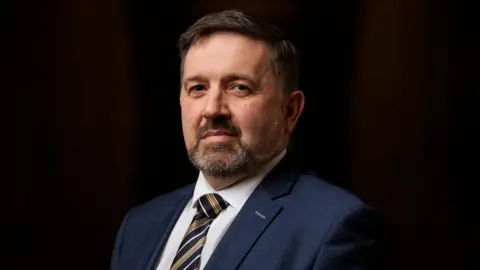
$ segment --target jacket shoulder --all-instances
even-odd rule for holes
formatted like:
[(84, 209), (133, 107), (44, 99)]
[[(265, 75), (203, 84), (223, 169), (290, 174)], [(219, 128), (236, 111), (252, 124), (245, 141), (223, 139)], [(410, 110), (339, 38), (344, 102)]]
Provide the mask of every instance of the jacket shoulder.
[(190, 184), (180, 188), (171, 192), (166, 193), (155, 197), (132, 208), (128, 213), (129, 219), (139, 219), (144, 220), (154, 218), (159, 211), (163, 211), (170, 208), (174, 208), (178, 207), (179, 202), (184, 198), (193, 192), (194, 184)]
[(370, 208), (361, 199), (346, 189), (332, 184), (312, 174), (300, 174), (288, 197), (289, 204), (298, 208), (308, 209), (309, 214), (319, 213), (317, 216), (323, 216), (327, 215), (332, 217), (337, 217), (354, 210), (358, 208)]

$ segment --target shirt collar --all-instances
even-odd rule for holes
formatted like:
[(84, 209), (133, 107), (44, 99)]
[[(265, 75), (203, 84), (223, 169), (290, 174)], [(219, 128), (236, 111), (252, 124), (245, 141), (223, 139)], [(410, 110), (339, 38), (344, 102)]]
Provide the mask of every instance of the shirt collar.
[(240, 210), (246, 201), (260, 183), (271, 170), (279, 163), (286, 153), (286, 148), (281, 153), (260, 168), (259, 172), (255, 175), (247, 178), (227, 188), (217, 191), (210, 186), (204, 177), (202, 172), (199, 173), (191, 203), (191, 208), (196, 209), (196, 203), (201, 196), (210, 193), (217, 193), (235, 209)]

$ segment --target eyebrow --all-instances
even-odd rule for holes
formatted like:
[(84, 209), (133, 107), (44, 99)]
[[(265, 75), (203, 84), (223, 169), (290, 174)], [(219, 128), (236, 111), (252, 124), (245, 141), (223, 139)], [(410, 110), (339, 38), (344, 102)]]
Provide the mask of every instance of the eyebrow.
[[(232, 81), (236, 81), (240, 80), (249, 82), (254, 88), (258, 88), (259, 84), (253, 77), (243, 74), (234, 73), (230, 73), (222, 77), (222, 81), (230, 82)], [(184, 88), (186, 88), (187, 83), (192, 82), (196, 82), (207, 81), (209, 80), (205, 77), (201, 75), (193, 75), (186, 78), (185, 77), (183, 84)]]
[(183, 79), (182, 82), (182, 88), (186, 89), (188, 87), (186, 87), (189, 82), (193, 82), (204, 81), (206, 80), (206, 78), (200, 75), (194, 75)]

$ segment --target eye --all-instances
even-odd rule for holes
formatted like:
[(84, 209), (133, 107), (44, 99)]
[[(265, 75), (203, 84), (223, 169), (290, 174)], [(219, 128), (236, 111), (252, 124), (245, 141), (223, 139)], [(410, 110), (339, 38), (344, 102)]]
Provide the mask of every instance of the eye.
[(205, 92), (206, 89), (205, 85), (199, 84), (188, 88), (187, 93), (189, 96), (198, 97), (202, 96)]
[(189, 88), (189, 92), (195, 92), (202, 91), (206, 89), (204, 85), (195, 85)]
[[(235, 84), (237, 85), (233, 85), (230, 89), (236, 92), (239, 92), (243, 94), (251, 92), (251, 89), (248, 87), (244, 85), (240, 84)], [(244, 92), (246, 93), (243, 93)]]

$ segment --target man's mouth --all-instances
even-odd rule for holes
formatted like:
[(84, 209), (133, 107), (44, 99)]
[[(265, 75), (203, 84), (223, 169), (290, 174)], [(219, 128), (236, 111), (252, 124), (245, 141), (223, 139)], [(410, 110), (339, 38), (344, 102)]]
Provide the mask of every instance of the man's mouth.
[(216, 137), (227, 136), (231, 136), (229, 137), (236, 136), (231, 132), (229, 132), (225, 130), (211, 130), (204, 133), (201, 138), (204, 139), (210, 137)]

